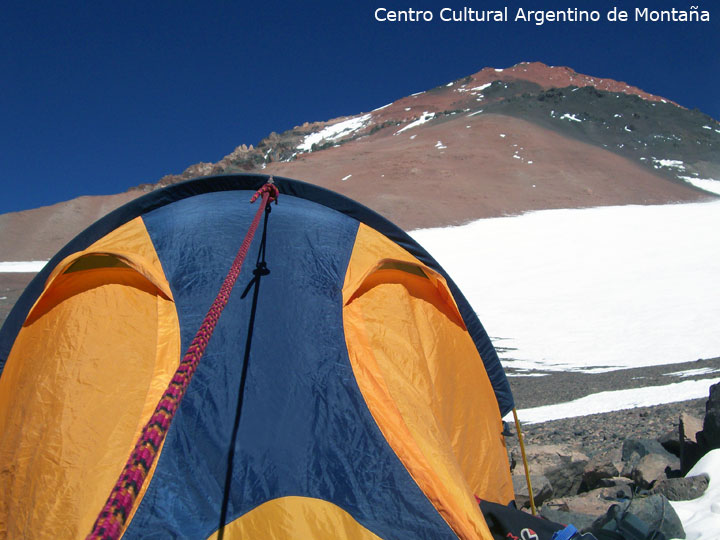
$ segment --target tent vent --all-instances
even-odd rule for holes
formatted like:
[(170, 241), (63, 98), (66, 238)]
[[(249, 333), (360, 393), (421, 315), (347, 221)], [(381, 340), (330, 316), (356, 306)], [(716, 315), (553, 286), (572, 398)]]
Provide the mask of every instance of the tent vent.
[(97, 269), (102, 268), (113, 268), (117, 267), (122, 268), (130, 268), (127, 264), (117, 257), (113, 255), (105, 254), (95, 254), (82, 257), (77, 260), (62, 273), (67, 274), (80, 271)]

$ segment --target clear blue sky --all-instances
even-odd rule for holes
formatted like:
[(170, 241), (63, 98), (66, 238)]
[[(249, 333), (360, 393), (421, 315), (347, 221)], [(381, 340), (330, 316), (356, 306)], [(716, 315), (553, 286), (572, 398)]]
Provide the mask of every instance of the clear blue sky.
[[(36, 207), (83, 195), (116, 193), (202, 161), (216, 161), (240, 144), (254, 144), (272, 131), (283, 131), (301, 123), (368, 111), (402, 97), (475, 72), (486, 66), (507, 67), (523, 60), (570, 66), (580, 73), (618, 79), (720, 119), (720, 7), (716, 1), (681, 2), (664, 0), (586, 0), (582, 2), (547, 0), (412, 2), (243, 2), (237, 1), (125, 0), (82, 2), (9, 0), (0, 9), (0, 173), (3, 185), (0, 213)], [(499, 9), (507, 6), (512, 20), (518, 8), (556, 10), (577, 5), (604, 13), (613, 6), (631, 11), (631, 21), (624, 23), (488, 23), (444, 23), (438, 20), (441, 7)], [(710, 11), (710, 23), (633, 22), (633, 8), (687, 9), (693, 4)], [(379, 23), (373, 17), (376, 8), (405, 9), (411, 6), (434, 11), (433, 23)]]

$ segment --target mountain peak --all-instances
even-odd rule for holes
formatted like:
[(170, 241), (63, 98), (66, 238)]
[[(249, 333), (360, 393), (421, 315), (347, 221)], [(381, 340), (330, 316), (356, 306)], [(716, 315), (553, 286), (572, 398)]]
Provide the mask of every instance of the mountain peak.
[(566, 66), (551, 66), (537, 61), (535, 62), (521, 62), (510, 67), (502, 69), (487, 67), (472, 76), (474, 80), (481, 84), (496, 80), (509, 81), (523, 80), (535, 83), (545, 89), (574, 86), (581, 87), (592, 86), (598, 90), (635, 95), (650, 101), (674, 103), (661, 97), (653, 95), (627, 83), (607, 78), (602, 78), (581, 74)]

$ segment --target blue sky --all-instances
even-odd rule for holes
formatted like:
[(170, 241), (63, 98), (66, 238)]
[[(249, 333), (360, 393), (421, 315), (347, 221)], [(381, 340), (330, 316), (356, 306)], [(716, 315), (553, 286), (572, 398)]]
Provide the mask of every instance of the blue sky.
[[(658, 0), (561, 2), (546, 0), (415, 2), (306, 2), (170, 1), (21, 2), (5, 1), (0, 14), (0, 117), (2, 121), (0, 157), (3, 192), (0, 213), (47, 205), (81, 195), (117, 193), (202, 161), (216, 161), (241, 144), (254, 144), (274, 130), (279, 132), (301, 123), (368, 111), (402, 97), (474, 73), (487, 66), (507, 67), (521, 61), (540, 61), (553, 65), (566, 65), (584, 74), (618, 79), (720, 119), (720, 7), (713, 1), (686, 3)], [(605, 13), (613, 6), (630, 11), (632, 20), (626, 23), (484, 23), (444, 23), (438, 20), (440, 8), (508, 9), (511, 20), (518, 9), (558, 10), (577, 5)], [(691, 4), (710, 12), (710, 23), (632, 22), (634, 8), (689, 9)], [(434, 22), (380, 23), (373, 18), (376, 8), (405, 9), (411, 6), (434, 11)]]

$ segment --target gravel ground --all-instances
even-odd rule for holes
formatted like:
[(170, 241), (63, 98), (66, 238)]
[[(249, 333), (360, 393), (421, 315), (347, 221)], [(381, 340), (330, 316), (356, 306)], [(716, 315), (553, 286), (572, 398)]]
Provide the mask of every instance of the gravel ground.
[[(694, 400), (558, 420), (522, 426), (524, 437), (527, 444), (567, 444), (576, 446), (588, 456), (613, 448), (620, 447), (625, 438), (649, 438), (656, 439), (677, 428), (680, 413), (686, 412), (702, 420), (705, 413), (706, 398)], [(555, 373), (542, 377), (509, 377), (510, 382), (518, 409), (540, 406), (569, 401), (591, 394), (604, 391), (665, 385), (676, 382), (718, 377), (718, 372), (694, 377), (681, 377), (673, 373), (703, 368), (720, 370), (720, 358), (716, 358), (675, 364), (629, 369), (597, 374), (570, 372)], [(507, 437), (508, 449), (517, 446), (517, 436)]]
[[(720, 357), (680, 363), (618, 370), (594, 374), (577, 371), (559, 372), (546, 372), (547, 376), (514, 376), (513, 370), (507, 369), (508, 376), (518, 410), (522, 409), (570, 401), (598, 392), (655, 386), (663, 386), (673, 383), (704, 378), (720, 378)], [(675, 373), (698, 369), (717, 370), (717, 372), (693, 376), (682, 376)]]
[(0, 328), (7, 317), (12, 307), (35, 275), (32, 273), (0, 273)]
[[(686, 412), (702, 420), (704, 416), (706, 398), (670, 404), (558, 420), (522, 426), (525, 445), (560, 444), (576, 447), (589, 457), (614, 448), (621, 448), (623, 440), (627, 438), (644, 438), (657, 439), (671, 431), (677, 432), (679, 415)], [(509, 452), (518, 446), (517, 435), (505, 438)]]

